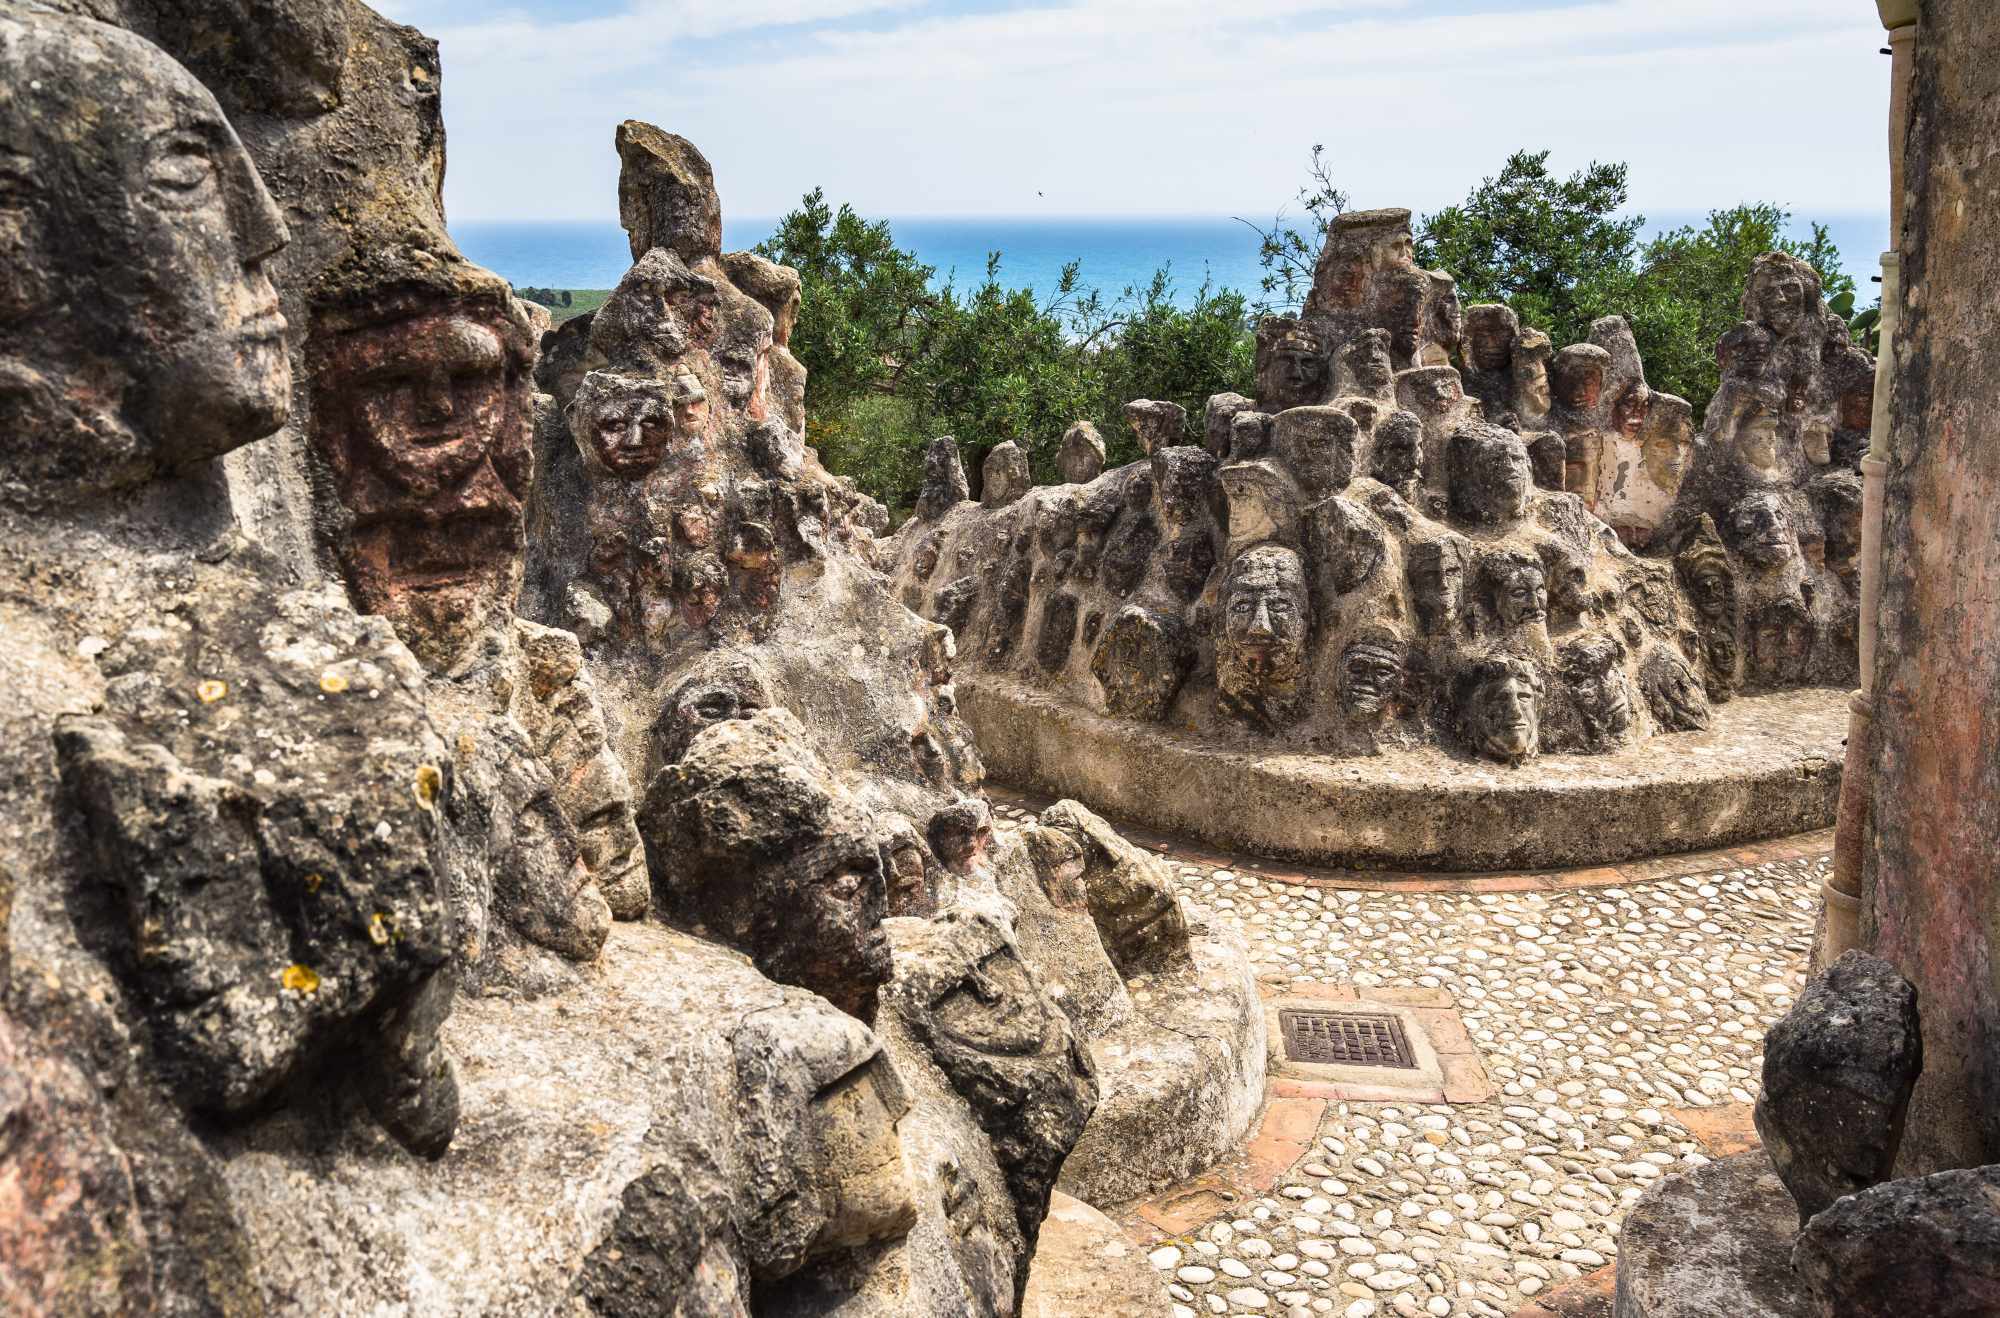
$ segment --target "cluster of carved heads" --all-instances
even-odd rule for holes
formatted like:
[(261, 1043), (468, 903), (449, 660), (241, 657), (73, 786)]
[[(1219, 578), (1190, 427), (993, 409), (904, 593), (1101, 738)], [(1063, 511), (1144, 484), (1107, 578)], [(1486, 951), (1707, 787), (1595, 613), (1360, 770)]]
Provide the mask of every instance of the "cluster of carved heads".
[(32, 18), (0, 13), (0, 498), (27, 505), (73, 502), (192, 466), (278, 429), (287, 416), (291, 383), (283, 319), (266, 264), (289, 240), (283, 220), (213, 96), (186, 70), (137, 36), (101, 24), (37, 11)]

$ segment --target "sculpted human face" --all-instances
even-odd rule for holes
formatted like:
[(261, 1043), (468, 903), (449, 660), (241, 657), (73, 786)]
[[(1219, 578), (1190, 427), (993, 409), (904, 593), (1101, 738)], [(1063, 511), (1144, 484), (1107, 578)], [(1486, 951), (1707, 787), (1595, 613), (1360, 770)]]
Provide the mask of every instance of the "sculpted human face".
[(1619, 739), (1630, 729), (1633, 719), (1630, 693), (1619, 665), (1622, 653), (1616, 646), (1600, 640), (1587, 641), (1564, 656), (1564, 680), (1593, 741), (1601, 743)]
[(1797, 554), (1797, 544), (1789, 518), (1776, 498), (1770, 495), (1752, 495), (1738, 502), (1730, 511), (1729, 521), (1736, 538), (1738, 552), (1751, 561), (1769, 567), (1781, 566)]
[(1470, 362), (1474, 369), (1482, 371), (1500, 371), (1510, 364), (1515, 334), (1506, 317), (1479, 307), (1468, 318), (1467, 330)]
[(1543, 355), (1526, 356), (1517, 355), (1514, 365), (1516, 397), (1519, 410), (1524, 418), (1546, 417), (1551, 405), (1547, 363)]
[(1316, 399), (1324, 387), (1326, 364), (1318, 343), (1312, 336), (1300, 332), (1286, 336), (1275, 351), (1274, 360), (1277, 379), (1288, 398), (1299, 400)]
[(1759, 275), (1759, 286), (1754, 302), (1759, 320), (1781, 337), (1789, 337), (1803, 322), (1807, 293), (1805, 282), (1791, 273)]
[(1371, 329), (1356, 335), (1346, 348), (1344, 358), (1347, 368), (1358, 386), (1371, 389), (1382, 389), (1392, 384), (1394, 379), (1394, 367), (1390, 351), (1389, 337), (1385, 330)]
[(1373, 458), (1375, 477), (1386, 484), (1399, 485), (1414, 478), (1421, 469), (1423, 432), (1420, 423), (1413, 413), (1401, 412), (1394, 415), (1378, 429)]
[(520, 568), (522, 511), (532, 460), (522, 372), (499, 327), (464, 311), (442, 310), (333, 337), (322, 349), (316, 373), (316, 441), (330, 465), (339, 499), (353, 519), (344, 562), (350, 588), (362, 610), (386, 616), (427, 667), (445, 666), (512, 604)]
[[(40, 13), (0, 18), (0, 357), (42, 370), (92, 408), (116, 414), (134, 432), (140, 451), (35, 454), (32, 465), (82, 485), (111, 485), (215, 456), (278, 428), (287, 415), (291, 382), (283, 318), (264, 263), (289, 241), (284, 224), (243, 148), (209, 92), (180, 66), (139, 37), (100, 24)], [(55, 315), (48, 299), (60, 293), (64, 307)]]
[(1498, 521), (1514, 520), (1526, 515), (1533, 487), (1532, 468), (1524, 445), (1517, 442), (1512, 444), (1490, 444), (1482, 447), (1476, 469), (1476, 476), (1489, 516)]
[(1642, 464), (1657, 487), (1670, 493), (1677, 492), (1686, 473), (1692, 449), (1691, 441), (1675, 434), (1656, 432), (1646, 438), (1642, 447)]
[(1604, 380), (1602, 368), (1593, 364), (1567, 371), (1561, 383), (1562, 401), (1566, 407), (1580, 411), (1595, 407), (1601, 396)]
[(1749, 413), (1741, 420), (1737, 434), (1738, 452), (1743, 462), (1761, 472), (1772, 472), (1778, 465), (1778, 413), (1761, 404), (1751, 403)]
[(1342, 658), (1341, 689), (1343, 705), (1350, 713), (1365, 716), (1377, 715), (1393, 704), (1400, 692), (1402, 683), (1402, 656), (1398, 650), (1380, 643), (1356, 642), (1349, 646)]
[(1612, 420), (1614, 428), (1628, 439), (1637, 439), (1644, 428), (1650, 403), (1650, 396), (1646, 386), (1635, 384), (1621, 394), (1614, 405)]
[(1523, 563), (1507, 565), (1498, 574), (1495, 585), (1494, 607), (1504, 627), (1511, 628), (1526, 625), (1538, 625), (1546, 622), (1548, 598), (1543, 570), (1537, 566)]
[(1691, 578), (1691, 592), (1697, 611), (1709, 621), (1720, 621), (1734, 611), (1734, 585), (1727, 562), (1718, 554), (1696, 565)]
[(689, 373), (671, 383), (594, 372), (586, 378), (572, 406), (572, 431), (594, 463), (616, 477), (632, 481), (653, 471), (684, 432), (684, 420), (697, 423), (705, 402), (699, 382)]
[(1486, 678), (1474, 690), (1472, 719), (1477, 750), (1494, 758), (1515, 762), (1535, 753), (1538, 745), (1541, 691), (1539, 682), (1523, 671), (1510, 670)]
[(1712, 717), (1706, 694), (1687, 663), (1670, 650), (1662, 648), (1650, 655), (1641, 670), (1640, 679), (1650, 712), (1662, 728), (1671, 731), (1688, 731), (1706, 727)]
[(1265, 549), (1247, 552), (1232, 573), (1225, 602), (1225, 641), (1237, 665), (1250, 675), (1266, 677), (1294, 673), (1302, 659), (1308, 623), (1308, 606), (1303, 575), (1297, 556), (1289, 550)]

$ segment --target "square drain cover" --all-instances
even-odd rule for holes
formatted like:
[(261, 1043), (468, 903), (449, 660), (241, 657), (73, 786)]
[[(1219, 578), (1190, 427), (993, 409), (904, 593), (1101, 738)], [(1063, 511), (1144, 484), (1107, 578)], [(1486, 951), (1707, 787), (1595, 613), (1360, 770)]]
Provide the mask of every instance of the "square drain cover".
[(1280, 1026), (1288, 1060), (1303, 1063), (1414, 1069), (1418, 1068), (1401, 1021), (1394, 1015), (1374, 1013), (1284, 1009), (1280, 1011)]

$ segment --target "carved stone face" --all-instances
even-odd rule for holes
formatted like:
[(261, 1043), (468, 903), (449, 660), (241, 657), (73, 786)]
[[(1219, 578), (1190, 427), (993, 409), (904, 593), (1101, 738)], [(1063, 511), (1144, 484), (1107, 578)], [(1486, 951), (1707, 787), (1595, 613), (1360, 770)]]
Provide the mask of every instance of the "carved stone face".
[(1778, 447), (1779, 413), (1759, 402), (1751, 401), (1738, 421), (1736, 445), (1738, 455), (1743, 462), (1758, 473), (1768, 474), (1776, 471), (1779, 462)]
[(1502, 560), (1489, 570), (1492, 594), (1491, 603), (1504, 628), (1541, 625), (1546, 622), (1548, 601), (1545, 574), (1539, 564), (1524, 561)]
[(1310, 603), (1302, 564), (1295, 550), (1264, 545), (1241, 554), (1232, 565), (1223, 592), (1223, 633), (1218, 646), (1219, 677), (1225, 687), (1253, 700), (1265, 691), (1294, 682), (1301, 668), (1310, 624)]
[(1656, 486), (1669, 493), (1677, 492), (1687, 472), (1692, 454), (1692, 439), (1688, 435), (1665, 430), (1655, 429), (1646, 436), (1641, 449), (1642, 465)]
[(1462, 718), (1471, 746), (1480, 753), (1499, 760), (1517, 762), (1536, 753), (1539, 739), (1540, 708), (1545, 686), (1531, 667), (1519, 660), (1490, 660), (1477, 663), (1466, 679)]
[(1690, 666), (1675, 651), (1662, 647), (1653, 651), (1642, 664), (1640, 672), (1641, 687), (1654, 720), (1666, 731), (1690, 731), (1707, 727), (1711, 719), (1711, 710), (1706, 694)]
[(881, 927), (889, 896), (876, 825), (812, 751), (796, 718), (780, 709), (764, 709), (705, 727), (678, 761), (655, 776), (639, 818), (663, 908), (673, 921), (703, 927), (710, 936), (744, 951), (771, 978), (813, 990), (864, 1021), (873, 1015), (877, 990), (889, 975), (889, 953)]
[(1710, 623), (1733, 622), (1735, 599), (1734, 576), (1726, 556), (1718, 546), (1710, 546), (1705, 552), (1687, 553), (1682, 556), (1681, 572), (1688, 585), (1691, 599), (1698, 613)]
[(1622, 738), (1634, 722), (1631, 697), (1620, 663), (1625, 653), (1617, 641), (1603, 635), (1578, 641), (1565, 649), (1560, 660), (1563, 678), (1592, 743), (1601, 747)]
[(1760, 267), (1753, 277), (1749, 297), (1757, 319), (1781, 337), (1789, 337), (1804, 323), (1807, 295), (1806, 283), (1795, 274), (1772, 267)]
[(1581, 361), (1571, 364), (1566, 364), (1557, 383), (1560, 401), (1568, 408), (1579, 411), (1587, 410), (1596, 406), (1601, 396), (1604, 382), (1604, 370), (1601, 363)]
[(1751, 562), (1767, 567), (1780, 567), (1798, 554), (1797, 540), (1788, 513), (1775, 495), (1755, 494), (1738, 501), (1729, 511), (1728, 519), (1738, 553)]
[(1302, 328), (1285, 335), (1275, 348), (1273, 358), (1274, 377), (1281, 387), (1286, 398), (1292, 400), (1315, 401), (1325, 392), (1327, 376), (1327, 360), (1317, 336)]
[(1635, 383), (1620, 394), (1613, 406), (1612, 421), (1614, 429), (1628, 439), (1638, 439), (1645, 425), (1651, 400), (1650, 393), (1644, 385)]
[(99, 417), (58, 438), (30, 422), (33, 446), (17, 454), (0, 442), (0, 475), (51, 487), (36, 494), (115, 488), (218, 455), (276, 429), (287, 416), (291, 381), (283, 318), (264, 263), (289, 241), (282, 219), (214, 98), (194, 77), (146, 41), (103, 24), (40, 13), (0, 17), (0, 271), (0, 368), (11, 388), (40, 389), (72, 415)]
[(1509, 367), (1519, 323), (1509, 309), (1501, 306), (1481, 305), (1468, 312), (1466, 318), (1468, 360), (1473, 369), (1481, 371), (1499, 371)]
[(1475, 521), (1506, 524), (1526, 516), (1533, 487), (1533, 473), (1525, 443), (1515, 433), (1489, 425), (1461, 427), (1452, 437), (1451, 498), (1461, 514)]
[(903, 1158), (897, 1123), (910, 1107), (908, 1096), (886, 1058), (880, 1054), (821, 1090), (812, 1099), (810, 1114), (816, 1169), (831, 1191), (826, 1222), (812, 1244), (813, 1252), (827, 1252), (904, 1235), (915, 1221), (916, 1210)]
[(1770, 684), (1793, 684), (1803, 680), (1810, 663), (1813, 641), (1812, 617), (1802, 601), (1795, 598), (1780, 598), (1769, 603), (1751, 619), (1747, 666), (1758, 680)]
[(342, 552), (349, 586), (361, 610), (383, 615), (429, 668), (447, 667), (469, 642), (510, 609), (518, 583), (523, 539), (522, 506), (533, 460), (526, 412), (523, 345), (512, 340), (512, 328), (466, 311), (445, 309), (334, 336), (320, 348), (316, 365), (315, 442), (331, 467), (337, 497), (354, 521)]
[(1449, 368), (1422, 368), (1408, 374), (1409, 388), (1409, 405), (1420, 412), (1435, 417), (1441, 417), (1452, 411), (1464, 397), (1462, 382), (1457, 372)]
[(1379, 716), (1395, 704), (1401, 695), (1403, 679), (1403, 656), (1400, 648), (1381, 641), (1356, 640), (1343, 653), (1341, 667), (1341, 695), (1344, 708), (1351, 714), (1363, 717)]
[(1549, 369), (1551, 346), (1546, 335), (1538, 331), (1532, 331), (1522, 337), (1513, 352), (1512, 366), (1516, 409), (1524, 423), (1538, 423), (1546, 418), (1551, 408)]
[(1376, 328), (1362, 331), (1349, 340), (1342, 353), (1343, 364), (1355, 385), (1372, 390), (1385, 389), (1393, 383), (1395, 373), (1390, 347), (1390, 337), (1386, 330)]
[(619, 478), (633, 480), (652, 472), (681, 437), (697, 432), (705, 411), (705, 396), (697, 379), (690, 373), (679, 374), (672, 383), (593, 371), (580, 386), (571, 409), (572, 434), (591, 463)]
[(1413, 412), (1397, 411), (1380, 424), (1375, 435), (1373, 459), (1373, 475), (1387, 485), (1399, 486), (1415, 478), (1421, 470), (1423, 455), (1423, 432), (1420, 419)]
[(1725, 376), (1752, 380), (1762, 375), (1768, 366), (1774, 343), (1773, 335), (1761, 325), (1746, 320), (1724, 334), (1717, 346), (1718, 365)]

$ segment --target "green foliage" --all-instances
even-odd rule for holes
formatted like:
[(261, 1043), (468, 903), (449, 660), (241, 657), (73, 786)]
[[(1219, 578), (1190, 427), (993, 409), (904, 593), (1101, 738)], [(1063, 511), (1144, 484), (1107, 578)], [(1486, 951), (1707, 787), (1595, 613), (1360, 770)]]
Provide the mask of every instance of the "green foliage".
[(888, 223), (863, 221), (847, 204), (834, 211), (817, 188), (806, 195), (798, 209), (783, 217), (774, 235), (756, 248), (760, 255), (799, 271), (803, 305), (789, 348), (809, 370), (809, 408), (823, 415), (838, 411), (872, 391), (893, 388), (899, 372), (936, 301), (928, 286), (934, 270), (894, 243)]
[(1626, 165), (1598, 163), (1559, 181), (1546, 169), (1550, 152), (1518, 151), (1508, 158), (1497, 177), (1485, 178), (1462, 203), (1423, 218), (1415, 239), (1418, 264), (1454, 275), (1463, 303), (1504, 302), (1526, 322), (1547, 331), (1557, 347), (1586, 339), (1592, 316), (1593, 291), (1630, 271), (1636, 238), (1644, 223), (1643, 216), (1617, 217), (1627, 198)]
[(896, 245), (887, 223), (864, 221), (847, 206), (834, 210), (815, 188), (758, 251), (800, 271), (803, 301), (790, 349), (807, 367), (807, 437), (829, 466), (899, 513), (913, 504), (921, 483), (923, 450), (933, 436), (953, 434), (974, 472), (992, 446), (1011, 438), (1027, 450), (1038, 480), (1056, 479), (1054, 460), (1064, 431), (1079, 418), (1098, 424), (1114, 462), (1139, 456), (1121, 408), (1137, 397), (1169, 399), (1189, 408), (1191, 439), (1209, 393), (1249, 389), (1253, 343), (1243, 296), (1203, 283), (1189, 306), (1176, 306), (1170, 272), (1161, 269), (1144, 288), (1127, 288), (1112, 301), (1082, 286), (1078, 264), (1067, 265), (1050, 300), (1003, 284), (999, 252), (991, 255), (983, 278), (975, 286), (930, 288), (933, 270)]
[(1301, 187), (1293, 200), (1304, 209), (1306, 228), (1302, 231), (1289, 223), (1282, 207), (1275, 215), (1268, 230), (1250, 220), (1236, 218), (1259, 235), (1260, 289), (1264, 297), (1255, 309), (1266, 314), (1299, 310), (1311, 288), (1317, 258), (1333, 220), (1347, 209), (1350, 197), (1334, 183), (1322, 144), (1311, 147), (1307, 184)]

